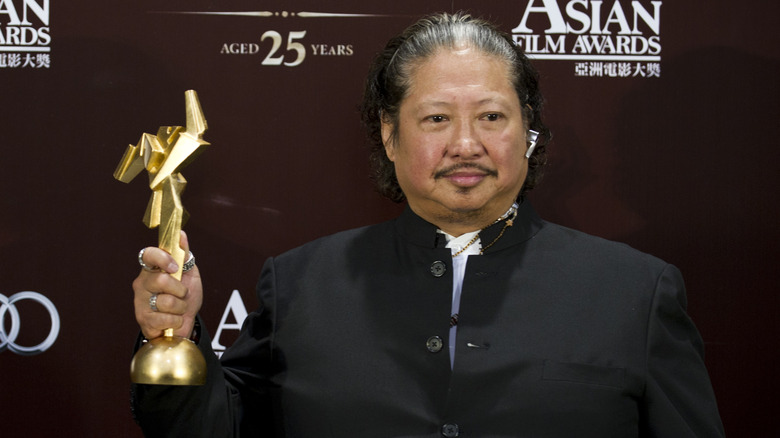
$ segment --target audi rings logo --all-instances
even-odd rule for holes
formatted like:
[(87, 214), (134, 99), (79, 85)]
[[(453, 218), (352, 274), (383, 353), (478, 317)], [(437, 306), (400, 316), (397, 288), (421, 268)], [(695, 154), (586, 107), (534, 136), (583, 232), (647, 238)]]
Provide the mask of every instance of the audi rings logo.
[[(0, 294), (0, 353), (8, 349), (20, 355), (30, 356), (42, 353), (52, 346), (58, 336), (60, 328), (60, 322), (59, 315), (55, 306), (48, 298), (43, 295), (36, 292), (28, 291), (23, 291), (15, 294), (10, 297)], [(30, 300), (38, 302), (48, 311), (51, 321), (51, 328), (49, 333), (45, 340), (39, 344), (34, 346), (23, 346), (16, 343), (21, 327), (21, 320), (19, 312), (14, 304), (23, 300)], [(10, 315), (10, 330), (6, 333), (6, 314)]]

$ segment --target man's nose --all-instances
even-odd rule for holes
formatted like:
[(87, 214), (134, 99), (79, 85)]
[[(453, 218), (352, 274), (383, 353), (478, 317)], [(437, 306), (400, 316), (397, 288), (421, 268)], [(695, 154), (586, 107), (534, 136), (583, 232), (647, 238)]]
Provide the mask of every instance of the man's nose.
[(449, 145), (448, 152), (451, 157), (457, 157), (463, 159), (470, 159), (481, 156), (484, 150), (479, 134), (473, 123), (466, 121), (460, 121), (455, 124), (452, 138)]

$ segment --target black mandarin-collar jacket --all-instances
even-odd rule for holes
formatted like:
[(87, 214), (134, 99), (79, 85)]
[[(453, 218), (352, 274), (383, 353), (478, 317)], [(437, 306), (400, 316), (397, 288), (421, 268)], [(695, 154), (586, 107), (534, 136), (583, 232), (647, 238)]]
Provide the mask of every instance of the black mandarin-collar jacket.
[[(722, 437), (723, 433), (709, 379), (703, 364), (701, 339), (685, 311), (686, 301), (681, 276), (676, 268), (631, 248), (545, 222), (524, 201), (515, 222), (483, 255), (470, 257), (464, 279), (454, 365), (451, 371), (447, 350), (452, 288), (451, 257), (440, 232), (408, 209), (395, 220), (318, 239), (266, 262), (257, 289), (260, 308), (248, 316), (240, 337), (218, 362), (211, 349), (207, 332), (199, 343), (209, 362), (208, 385), (190, 388), (138, 386), (134, 398), (135, 414), (148, 436), (269, 436), (300, 437), (646, 437)], [(481, 232), (482, 244), (493, 241), (503, 226), (501, 222)], [(444, 347), (437, 351), (436, 336)]]

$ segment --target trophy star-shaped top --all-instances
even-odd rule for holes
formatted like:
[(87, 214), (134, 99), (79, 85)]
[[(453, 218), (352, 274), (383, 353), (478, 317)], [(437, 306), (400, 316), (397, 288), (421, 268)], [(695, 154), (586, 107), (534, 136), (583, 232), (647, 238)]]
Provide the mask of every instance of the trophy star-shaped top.
[(168, 149), (165, 160), (156, 175), (151, 178), (150, 187), (155, 191), (166, 177), (178, 172), (198, 156), (209, 143), (203, 140), (203, 135), (207, 128), (207, 124), (195, 90), (188, 90), (185, 94), (185, 101), (187, 120), (186, 131), (175, 130), (170, 133), (170, 129), (176, 127), (168, 127), (172, 141)]
[(185, 93), (185, 101), (187, 120), (186, 130), (183, 126), (161, 126), (156, 135), (144, 133), (137, 145), (129, 145), (125, 153), (113, 174), (115, 179), (127, 183), (131, 181), (145, 168), (149, 174), (150, 186), (153, 190), (157, 190), (164, 179), (178, 172), (187, 165), (203, 151), (203, 147), (210, 144), (203, 140), (203, 134), (208, 128), (196, 92), (188, 89)]

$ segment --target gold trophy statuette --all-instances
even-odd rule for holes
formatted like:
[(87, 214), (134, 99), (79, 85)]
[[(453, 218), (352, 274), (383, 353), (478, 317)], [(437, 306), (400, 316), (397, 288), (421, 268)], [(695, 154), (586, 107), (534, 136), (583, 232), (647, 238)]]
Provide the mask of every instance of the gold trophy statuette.
[[(181, 203), (181, 196), (187, 182), (179, 171), (190, 163), (210, 144), (202, 139), (207, 126), (196, 92), (189, 90), (185, 92), (186, 128), (179, 126), (161, 126), (156, 135), (144, 133), (136, 146), (130, 144), (113, 175), (117, 180), (128, 183), (144, 169), (148, 171), (152, 193), (143, 221), (148, 228), (159, 227), (159, 247), (171, 254), (180, 268), (172, 276), (180, 281), (186, 254), (180, 246), (181, 229), (188, 216)], [(131, 379), (133, 383), (168, 385), (203, 385), (206, 378), (206, 361), (197, 346), (188, 339), (173, 335), (173, 328), (167, 328), (161, 337), (149, 340), (137, 352), (131, 361)]]

